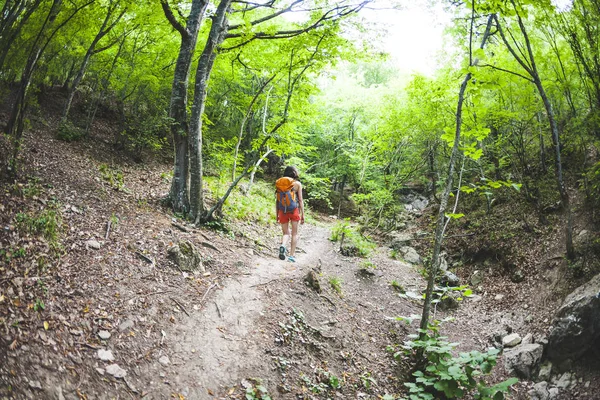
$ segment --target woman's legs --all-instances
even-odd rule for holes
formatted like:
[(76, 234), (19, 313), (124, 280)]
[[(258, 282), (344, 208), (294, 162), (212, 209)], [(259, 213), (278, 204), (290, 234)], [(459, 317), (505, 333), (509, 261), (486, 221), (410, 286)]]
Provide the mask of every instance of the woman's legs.
[(288, 222), (284, 222), (286, 223), (281, 223), (282, 231), (282, 237), (281, 244), (279, 250), (279, 257), (281, 260), (285, 260), (286, 245), (289, 238), (289, 226)]
[(295, 255), (295, 250), (297, 245), (298, 239), (298, 225), (299, 221), (290, 221), (292, 226), (291, 241), (290, 256), (294, 257)]

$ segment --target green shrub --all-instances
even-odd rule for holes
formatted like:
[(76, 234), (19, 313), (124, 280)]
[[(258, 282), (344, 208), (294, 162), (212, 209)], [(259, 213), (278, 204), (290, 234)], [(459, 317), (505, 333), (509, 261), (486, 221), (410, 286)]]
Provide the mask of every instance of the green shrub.
[(77, 141), (83, 138), (85, 134), (85, 131), (75, 126), (71, 122), (67, 121), (68, 122), (62, 122), (59, 126), (56, 136), (58, 139), (66, 142), (70, 142)]
[(59, 236), (62, 224), (62, 218), (59, 212), (53, 208), (46, 208), (36, 215), (32, 215), (28, 213), (19, 213), (15, 215), (15, 220), (19, 229), (31, 234), (39, 234), (41, 235), (52, 244), (56, 244)]
[(338, 277), (332, 277), (330, 278), (329, 279), (329, 283), (333, 290), (341, 296), (342, 294), (342, 290), (341, 286), (342, 284), (342, 280)]
[(395, 358), (414, 358), (422, 351), (424, 365), (413, 374), (416, 381), (405, 383), (409, 390), (409, 400), (431, 400), (439, 398), (452, 399), (461, 398), (470, 394), (474, 399), (493, 400), (503, 399), (510, 386), (517, 382), (517, 378), (512, 378), (492, 386), (488, 386), (482, 376), (489, 374), (496, 363), (500, 350), (493, 348), (484, 353), (478, 351), (464, 352), (455, 357), (452, 353), (457, 344), (448, 342), (439, 333), (439, 326), (437, 323), (427, 329), (423, 340), (418, 339), (418, 335), (411, 335), (412, 340), (406, 341), (400, 351), (394, 353)]
[(102, 179), (111, 185), (114, 189), (121, 190), (124, 188), (124, 177), (123, 172), (117, 169), (114, 169), (103, 163), (99, 167), (99, 169)]
[(343, 255), (350, 256), (358, 256), (365, 257), (369, 255), (370, 253), (376, 246), (370, 239), (353, 229), (347, 221), (343, 221), (337, 223), (332, 229), (330, 240), (335, 242), (344, 240), (340, 247)]

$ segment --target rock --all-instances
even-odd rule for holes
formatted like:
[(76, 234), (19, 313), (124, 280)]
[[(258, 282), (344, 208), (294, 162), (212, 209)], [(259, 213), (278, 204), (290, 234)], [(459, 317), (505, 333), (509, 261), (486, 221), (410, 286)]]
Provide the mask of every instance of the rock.
[(526, 344), (530, 344), (534, 342), (533, 335), (530, 333), (528, 333), (523, 339), (521, 343)]
[(65, 400), (65, 398), (63, 394), (63, 391), (61, 386), (57, 386), (55, 389), (56, 400)]
[(524, 379), (531, 379), (533, 376), (541, 359), (543, 352), (543, 347), (539, 344), (526, 344), (511, 348), (505, 351), (503, 356), (505, 369), (510, 373)]
[(497, 294), (494, 298), (494, 300), (499, 301), (503, 300), (504, 296), (505, 295), (499, 294)]
[(446, 252), (442, 252), (439, 256), (439, 271), (443, 273), (447, 271), (448, 269), (447, 253)]
[(559, 389), (566, 389), (570, 387), (572, 383), (572, 378), (571, 373), (567, 372), (564, 372), (558, 379), (555, 384)]
[(555, 387), (551, 388), (550, 388), (548, 392), (549, 392), (549, 400), (552, 400), (558, 398), (559, 393), (559, 389)]
[(505, 347), (514, 347), (521, 343), (522, 341), (520, 335), (516, 333), (512, 333), (502, 338), (502, 345)]
[(482, 283), (483, 279), (483, 275), (482, 271), (478, 270), (477, 270), (475, 271), (474, 271), (470, 278), (471, 286), (476, 287), (480, 285)]
[(549, 361), (545, 361), (540, 367), (540, 369), (538, 375), (538, 380), (541, 381), (548, 381), (551, 377), (552, 367), (552, 363)]
[(105, 372), (105, 369), (97, 367), (98, 368), (95, 368), (98, 373), (102, 376), (104, 376)]
[(321, 287), (320, 282), (316, 273), (314, 270), (310, 270), (305, 277), (304, 280), (308, 285), (310, 287), (318, 293), (321, 293), (322, 291)]
[(587, 230), (583, 230), (579, 232), (579, 234), (574, 238), (573, 243), (575, 248), (579, 250), (585, 250), (591, 243), (593, 238), (591, 233)]
[(456, 287), (460, 285), (460, 278), (453, 273), (449, 271), (445, 271), (443, 275), (439, 278), (439, 281), (440, 285), (452, 287)]
[(418, 199), (412, 202), (411, 205), (414, 210), (421, 211), (425, 209), (428, 206), (429, 202), (426, 198), (420, 198), (422, 199)]
[(124, 378), (127, 374), (127, 372), (116, 364), (111, 364), (106, 367), (105, 372), (117, 378)]
[(121, 331), (122, 332), (132, 328), (135, 324), (133, 320), (129, 319), (127, 319), (119, 325), (119, 331)]
[(110, 332), (109, 332), (105, 330), (102, 330), (98, 332), (98, 336), (103, 340), (108, 340), (111, 336)]
[(42, 386), (40, 382), (38, 381), (34, 381), (30, 380), (28, 383), (30, 388), (35, 389), (41, 390), (42, 388)]
[(168, 250), (168, 258), (175, 262), (180, 270), (190, 272), (199, 271), (203, 273), (205, 272), (205, 268), (202, 262), (200, 253), (194, 245), (194, 244), (189, 241), (182, 241)]
[(158, 361), (159, 361), (160, 364), (164, 366), (168, 366), (170, 364), (170, 360), (168, 356), (161, 356)]
[(115, 359), (113, 355), (111, 350), (108, 350), (100, 349), (97, 351), (97, 355), (100, 360), (105, 361), (114, 361)]
[(396, 250), (400, 250), (400, 248), (408, 245), (413, 238), (414, 237), (410, 234), (405, 232), (393, 232), (390, 236), (390, 242), (389, 246), (394, 249)]
[(409, 246), (404, 246), (400, 248), (400, 252), (401, 252), (404, 260), (409, 263), (414, 264), (420, 264), (421, 262), (421, 258), (420, 256), (415, 249)]
[(552, 329), (548, 337), (547, 358), (558, 363), (568, 359), (577, 359), (588, 351), (593, 344), (600, 338), (600, 273), (589, 281), (572, 292), (565, 300), (555, 316)]
[(525, 276), (522, 270), (518, 268), (517, 268), (511, 273), (510, 280), (514, 283), (520, 283), (524, 281), (525, 280)]
[(87, 240), (85, 244), (87, 245), (85, 246), (94, 250), (98, 250), (101, 248), (101, 244), (98, 241), (94, 240)]
[(548, 387), (548, 382), (543, 381), (545, 382), (540, 382), (534, 385), (533, 389), (528, 392), (532, 400), (549, 400), (551, 399)]
[(459, 302), (451, 295), (447, 295), (442, 298), (438, 304), (438, 307), (443, 311), (453, 310), (459, 308)]

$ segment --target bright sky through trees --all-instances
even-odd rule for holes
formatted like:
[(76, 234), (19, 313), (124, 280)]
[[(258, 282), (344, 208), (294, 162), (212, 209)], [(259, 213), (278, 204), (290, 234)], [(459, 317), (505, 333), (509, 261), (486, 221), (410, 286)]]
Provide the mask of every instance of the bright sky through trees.
[(443, 47), (443, 30), (451, 21), (450, 15), (444, 11), (441, 4), (431, 5), (431, 1), (417, 0), (405, 5), (400, 9), (374, 9), (364, 10), (364, 16), (369, 21), (374, 21), (379, 29), (387, 30), (387, 33), (381, 34), (381, 49), (392, 56), (393, 61), (401, 71), (409, 73), (416, 72), (427, 74), (433, 73), (437, 67), (436, 55)]

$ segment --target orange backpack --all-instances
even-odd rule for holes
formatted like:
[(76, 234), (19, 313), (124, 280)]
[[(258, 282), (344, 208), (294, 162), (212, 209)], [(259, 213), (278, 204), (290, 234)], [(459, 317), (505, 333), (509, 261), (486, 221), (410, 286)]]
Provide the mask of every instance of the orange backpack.
[(297, 193), (293, 191), (294, 179), (289, 177), (283, 177), (278, 179), (275, 184), (276, 188), (276, 194), (277, 208), (285, 213), (291, 212), (298, 207)]

